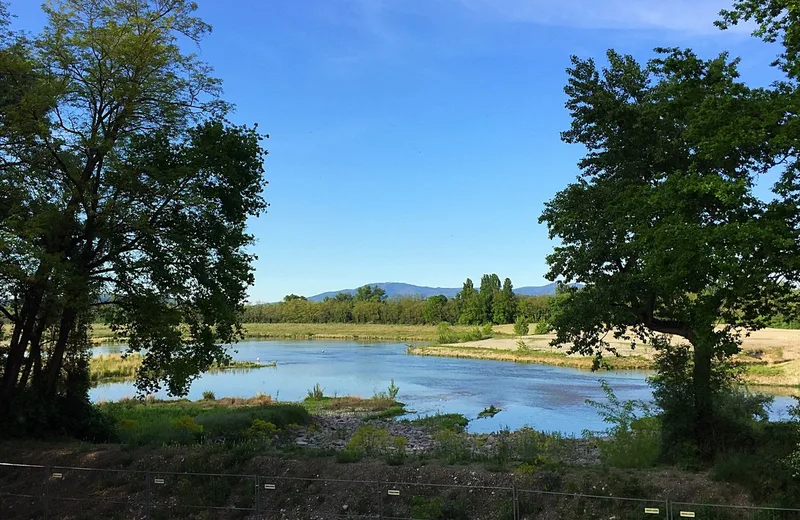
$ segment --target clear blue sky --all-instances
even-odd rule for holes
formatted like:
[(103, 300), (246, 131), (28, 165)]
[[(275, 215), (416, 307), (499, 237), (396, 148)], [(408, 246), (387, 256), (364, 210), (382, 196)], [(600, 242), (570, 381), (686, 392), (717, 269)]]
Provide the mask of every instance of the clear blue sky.
[[(552, 248), (545, 227), (536, 223), (544, 202), (576, 177), (581, 148), (560, 143), (559, 132), (569, 125), (562, 89), (570, 54), (601, 59), (608, 47), (646, 59), (654, 46), (688, 46), (708, 57), (726, 49), (743, 58), (742, 77), (754, 84), (767, 84), (775, 75), (767, 66), (776, 50), (748, 36), (746, 31), (722, 32), (712, 26), (718, 11), (732, 2), (724, 0), (312, 0), (264, 2), (260, 0), (198, 0), (201, 16), (214, 27), (199, 51), (224, 81), (225, 97), (238, 107), (232, 119), (238, 123), (255, 123), (271, 135), (267, 165), (269, 212), (251, 223), (257, 240), (256, 284), (251, 291), (252, 301), (276, 301), (288, 293), (308, 295), (380, 281), (396, 281), (435, 286), (459, 286), (465, 278), (492, 272), (511, 278), (516, 286), (544, 284), (545, 256)], [(16, 26), (35, 31), (45, 22), (35, 0), (11, 0)]]

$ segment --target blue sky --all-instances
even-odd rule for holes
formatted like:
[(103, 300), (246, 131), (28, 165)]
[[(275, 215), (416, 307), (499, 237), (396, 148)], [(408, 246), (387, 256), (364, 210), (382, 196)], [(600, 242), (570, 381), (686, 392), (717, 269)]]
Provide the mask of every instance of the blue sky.
[[(288, 293), (308, 295), (380, 281), (399, 281), (432, 286), (459, 286), (467, 276), (476, 279), (489, 271), (511, 279), (516, 286), (545, 284), (545, 255), (553, 248), (544, 227), (536, 223), (544, 203), (576, 177), (581, 148), (560, 143), (559, 132), (569, 126), (563, 91), (570, 54), (601, 59), (608, 47), (646, 59), (654, 46), (687, 46), (710, 58), (725, 49), (743, 58), (742, 75), (751, 84), (766, 84), (776, 76), (768, 66), (776, 50), (748, 36), (745, 30), (721, 32), (712, 26), (718, 10), (731, 4), (725, 0), (308, 0), (277, 2), (254, 0), (198, 0), (201, 16), (215, 29), (198, 51), (224, 81), (225, 97), (236, 105), (235, 123), (255, 123), (270, 136), (267, 164), (269, 212), (250, 223), (257, 240), (256, 284), (251, 291), (251, 301), (276, 301)], [(37, 31), (45, 21), (35, 0), (11, 0), (16, 27)]]

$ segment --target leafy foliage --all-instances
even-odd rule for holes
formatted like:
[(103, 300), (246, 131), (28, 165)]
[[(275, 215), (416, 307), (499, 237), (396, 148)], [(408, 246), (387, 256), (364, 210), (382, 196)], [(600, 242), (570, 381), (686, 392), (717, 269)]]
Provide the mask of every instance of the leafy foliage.
[(67, 391), (69, 375), (85, 369), (86, 333), (95, 306), (110, 305), (109, 320), (115, 331), (125, 335), (130, 349), (144, 356), (137, 382), (140, 391), (151, 392), (165, 386), (173, 396), (183, 394), (192, 380), (210, 365), (227, 361), (226, 346), (240, 338), (240, 314), (248, 286), (252, 283), (252, 238), (245, 230), (247, 219), (265, 210), (262, 137), (255, 128), (231, 125), (225, 118), (229, 106), (220, 97), (220, 81), (210, 75), (209, 67), (179, 48), (180, 37), (200, 42), (211, 28), (193, 14), (197, 7), (189, 1), (59, 0), (43, 5), (48, 25), (35, 37), (16, 35), (0, 40), (0, 76), (3, 82), (0, 103), (0, 237), (0, 311), (13, 325), (8, 352), (1, 360), (0, 415), (26, 413), (14, 403), (19, 395), (29, 394), (49, 407)]
[[(607, 402), (587, 400), (587, 403), (596, 408), (603, 421), (610, 426), (602, 433), (603, 439), (596, 439), (600, 448), (601, 460), (604, 464), (622, 468), (644, 468), (654, 466), (660, 454), (661, 443), (660, 420), (655, 417), (647, 404), (637, 400), (620, 401), (606, 380), (599, 380)], [(585, 431), (585, 436), (594, 437), (593, 433)]]
[(694, 398), (691, 439), (701, 454), (710, 455), (715, 448), (709, 436), (715, 403), (711, 392), (712, 359), (726, 359), (738, 352), (740, 329), (752, 330), (761, 326), (760, 316), (772, 316), (791, 288), (779, 274), (789, 276), (796, 233), (784, 213), (753, 195), (754, 177), (772, 162), (771, 135), (773, 93), (748, 87), (738, 79), (737, 62), (724, 54), (706, 61), (686, 49), (658, 49), (658, 56), (642, 66), (632, 57), (608, 51), (606, 68), (599, 68), (593, 60), (573, 59), (566, 91), (573, 122), (562, 135), (564, 142), (585, 145), (588, 154), (579, 162), (583, 174), (548, 203), (540, 219), (561, 243), (548, 258), (549, 278), (585, 284), (584, 289), (567, 288), (549, 319), (557, 335), (553, 343), (599, 359), (606, 352), (615, 353), (605, 339), (607, 333), (632, 342), (650, 342), (660, 333), (679, 335), (692, 345)]

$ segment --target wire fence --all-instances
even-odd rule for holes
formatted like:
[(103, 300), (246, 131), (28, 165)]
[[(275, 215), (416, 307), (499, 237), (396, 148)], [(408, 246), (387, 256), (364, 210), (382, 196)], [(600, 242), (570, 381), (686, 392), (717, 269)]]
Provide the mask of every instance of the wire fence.
[(181, 518), (190, 519), (294, 520), (337, 519), (423, 520), (428, 519), (525, 520), (562, 518), (599, 519), (657, 519), (676, 520), (687, 518), (722, 520), (800, 520), (800, 509), (764, 508), (605, 496), (488, 486), (267, 476), (123, 470), (0, 463), (0, 520), (39, 520), (119, 519), (154, 520)]

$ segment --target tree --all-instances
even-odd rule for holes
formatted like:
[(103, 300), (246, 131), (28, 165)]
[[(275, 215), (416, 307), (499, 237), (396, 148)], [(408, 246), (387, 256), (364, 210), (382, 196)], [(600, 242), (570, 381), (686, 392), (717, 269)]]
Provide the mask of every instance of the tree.
[(355, 302), (382, 302), (386, 301), (387, 297), (385, 290), (376, 285), (375, 286), (365, 285), (357, 289), (353, 298)]
[(501, 282), (499, 278), (496, 274), (484, 274), (481, 279), (479, 294), (481, 309), (479, 322), (486, 323), (492, 323), (493, 319), (493, 307), (495, 296), (500, 292), (501, 286)]
[(503, 283), (502, 290), (495, 296), (493, 304), (493, 322), (496, 324), (504, 324), (513, 323), (515, 319), (517, 311), (517, 300), (513, 291), (513, 287), (510, 279), (506, 278)]
[(423, 312), (425, 323), (430, 324), (437, 324), (449, 321), (446, 311), (448, 300), (446, 296), (442, 295), (436, 295), (428, 298), (425, 301)]
[(459, 315), (458, 319), (459, 323), (468, 325), (480, 323), (483, 313), (480, 299), (478, 293), (475, 289), (471, 279), (467, 278), (460, 291), (456, 296), (459, 311)]
[(658, 57), (641, 66), (631, 57), (608, 51), (608, 66), (600, 71), (593, 61), (573, 57), (566, 91), (573, 125), (561, 136), (565, 142), (584, 145), (588, 152), (580, 162), (581, 176), (547, 203), (539, 222), (547, 223), (550, 235), (561, 242), (548, 257), (548, 279), (584, 283), (584, 289), (568, 288), (550, 320), (556, 332), (555, 345), (569, 344), (571, 351), (600, 357), (609, 347), (604, 335), (647, 342), (659, 333), (677, 335), (693, 346), (693, 410), (685, 410), (694, 419), (693, 439), (703, 455), (713, 453), (711, 439), (715, 411), (711, 364), (739, 352), (739, 329), (752, 330), (759, 326), (758, 317), (775, 313), (775, 302), (789, 290), (782, 276), (788, 244), (792, 243), (792, 230), (753, 194), (753, 182), (761, 164), (770, 157), (769, 137), (781, 115), (771, 111), (772, 93), (749, 88), (738, 80), (737, 63), (724, 55), (704, 61), (690, 51), (660, 48)]
[(307, 298), (303, 296), (299, 296), (294, 294), (290, 294), (285, 296), (283, 300), (284, 302), (288, 302), (296, 300), (300, 300), (307, 301)]
[(48, 412), (59, 413), (59, 400), (75, 398), (88, 404), (87, 386), (78, 383), (87, 377), (87, 332), (94, 307), (109, 305), (112, 330), (125, 337), (130, 351), (144, 354), (136, 383), (141, 391), (152, 392), (165, 384), (172, 395), (181, 395), (199, 372), (228, 359), (226, 346), (241, 337), (240, 317), (248, 286), (253, 283), (252, 256), (247, 250), (254, 240), (245, 230), (247, 219), (265, 210), (262, 136), (253, 128), (234, 126), (224, 119), (230, 106), (220, 99), (220, 83), (196, 57), (180, 52), (179, 37), (199, 42), (211, 29), (193, 13), (197, 6), (187, 0), (57, 0), (43, 5), (49, 23), (41, 34), (31, 40), (21, 36), (0, 42), (0, 213), (0, 311), (11, 324), (12, 334), (1, 365), (0, 416), (7, 420), (24, 413), (38, 413), (21, 403), (23, 398)]

